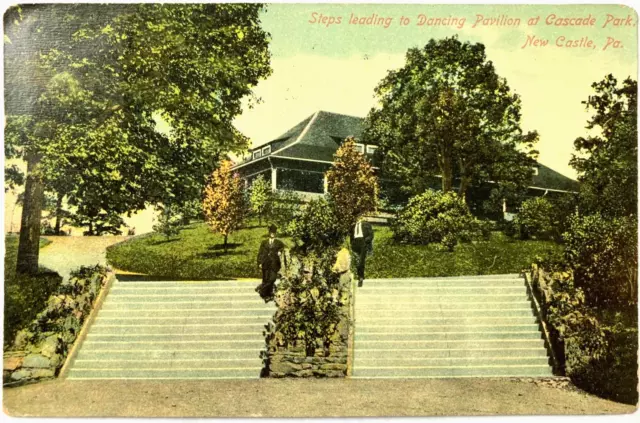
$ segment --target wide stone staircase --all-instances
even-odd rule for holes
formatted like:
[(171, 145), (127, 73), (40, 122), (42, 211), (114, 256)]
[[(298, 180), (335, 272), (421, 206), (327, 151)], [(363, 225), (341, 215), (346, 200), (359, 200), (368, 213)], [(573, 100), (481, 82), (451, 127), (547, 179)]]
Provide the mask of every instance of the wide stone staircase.
[(460, 377), (530, 377), (553, 376), (539, 325), (535, 317), (523, 277), (514, 274), (482, 276), (433, 278), (389, 279), (366, 280), (363, 287), (357, 289), (355, 307), (355, 332), (353, 370), (353, 378), (437, 378)]
[(263, 366), (260, 351), (264, 349), (265, 342), (263, 334), (264, 325), (271, 320), (274, 310), (273, 304), (266, 305), (253, 290), (259, 281), (230, 281), (166, 282), (128, 281), (116, 280), (88, 333), (68, 374), (68, 379), (236, 379), (259, 378)]

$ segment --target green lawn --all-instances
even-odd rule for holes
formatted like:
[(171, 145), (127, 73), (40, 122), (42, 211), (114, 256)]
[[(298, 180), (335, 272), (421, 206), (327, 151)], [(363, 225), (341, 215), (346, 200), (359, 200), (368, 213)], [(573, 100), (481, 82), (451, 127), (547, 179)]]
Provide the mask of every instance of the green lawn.
[[(5, 279), (4, 287), (5, 291), (4, 338), (5, 344), (12, 342), (16, 332), (29, 322), (35, 318), (37, 314), (44, 309), (47, 300), (60, 284), (62, 280), (58, 274), (42, 268), (39, 274), (34, 276), (17, 275), (15, 271), (17, 257), (18, 241), (18, 236), (5, 236), (5, 271), (4, 275)], [(40, 247), (42, 248), (50, 243), (50, 241), (40, 237)]]
[[(228, 240), (229, 246), (226, 254), (223, 250), (223, 237), (212, 232), (205, 223), (195, 223), (182, 229), (177, 237), (168, 240), (164, 235), (155, 233), (141, 235), (107, 248), (107, 261), (118, 269), (166, 278), (193, 279), (259, 278), (260, 274), (257, 265), (257, 253), (261, 241), (267, 237), (267, 228), (254, 226), (231, 234)], [(289, 246), (293, 245), (289, 239), (282, 239)]]
[[(107, 253), (108, 261), (118, 269), (166, 278), (189, 279), (254, 278), (260, 277), (256, 264), (256, 256), (260, 242), (266, 237), (266, 227), (253, 227), (241, 230), (231, 235), (229, 239), (231, 246), (225, 255), (222, 250), (222, 238), (214, 233), (202, 222), (184, 228), (174, 240), (168, 240), (162, 235), (153, 233), (136, 237), (108, 248)], [(459, 245), (452, 253), (440, 251), (434, 246), (398, 245), (391, 240), (391, 231), (386, 227), (378, 225), (375, 229), (374, 255), (368, 259), (367, 277), (374, 278), (421, 276), (425, 277), (485, 274), (515, 273), (530, 266), (535, 257), (561, 248), (556, 243), (542, 241), (515, 241), (499, 233), (494, 233), (490, 241)], [(292, 245), (290, 240), (284, 239), (285, 243)]]
[(456, 246), (454, 252), (448, 252), (439, 250), (436, 245), (414, 245), (400, 244), (393, 242), (391, 229), (385, 227), (375, 227), (374, 250), (374, 255), (367, 260), (366, 278), (412, 277), (427, 277), (492, 274), (517, 273), (530, 266), (536, 256), (542, 256), (553, 251), (560, 251), (562, 247), (553, 242), (543, 241), (528, 241), (514, 240), (499, 232), (494, 232), (490, 240), (474, 243), (461, 244)]

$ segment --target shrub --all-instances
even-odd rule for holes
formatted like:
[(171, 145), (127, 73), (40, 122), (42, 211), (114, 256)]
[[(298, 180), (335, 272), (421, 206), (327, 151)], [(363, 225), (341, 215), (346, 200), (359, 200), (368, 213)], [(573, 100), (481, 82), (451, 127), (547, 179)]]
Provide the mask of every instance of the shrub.
[(274, 192), (267, 205), (265, 213), (267, 223), (277, 225), (279, 234), (286, 236), (291, 236), (291, 229), (290, 224), (300, 210), (302, 201), (299, 195), (295, 191), (285, 189)]
[(444, 193), (440, 191), (428, 190), (422, 194), (411, 198), (406, 207), (399, 212), (392, 224), (394, 238), (398, 241), (417, 244), (439, 243), (450, 252), (460, 242), (467, 242), (482, 237), (483, 231), (481, 222), (472, 216), (463, 199), (453, 192)]
[(271, 183), (265, 180), (264, 175), (261, 174), (254, 179), (250, 187), (248, 201), (251, 213), (258, 217), (259, 221), (259, 225), (262, 225), (262, 219), (265, 217), (269, 210), (269, 205), (272, 200), (273, 192), (272, 193)]
[(305, 346), (306, 356), (313, 356), (318, 347), (327, 349), (333, 342), (338, 332), (340, 322), (344, 319), (349, 295), (348, 287), (340, 283), (339, 275), (331, 271), (336, 254), (326, 253), (319, 255), (311, 254), (307, 256), (294, 258), (294, 262), (284, 273), (276, 289), (276, 303), (278, 307), (273, 320), (275, 326), (271, 334), (277, 345), (287, 346), (300, 345)]
[(606, 219), (599, 214), (588, 216), (575, 216), (570, 219), (570, 225), (564, 237), (566, 243), (565, 258), (574, 270), (576, 286), (584, 290), (586, 298), (588, 304), (610, 310), (619, 305), (637, 304), (637, 271), (638, 267), (637, 256), (637, 218), (629, 217)]
[(570, 218), (574, 214), (576, 205), (576, 200), (574, 196), (570, 195), (564, 195), (553, 198), (551, 197), (536, 197), (525, 200), (521, 205), (513, 223), (515, 231), (521, 239), (527, 239), (531, 237), (542, 240), (549, 240), (562, 241), (562, 234), (566, 229), (569, 223)]
[(566, 262), (559, 263), (558, 256), (545, 260), (545, 267), (556, 270), (545, 279), (551, 287), (551, 294), (543, 304), (546, 320), (549, 325), (555, 349), (560, 349), (566, 373), (578, 386), (585, 390), (603, 397), (635, 405), (638, 399), (637, 386), (637, 351), (638, 347), (637, 310), (634, 306), (618, 307), (607, 310), (600, 307), (590, 306), (587, 293), (581, 288), (576, 286), (573, 272)]
[(178, 235), (181, 224), (183, 219), (176, 206), (168, 205), (161, 208), (158, 217), (158, 223), (152, 227), (154, 231), (165, 235), (165, 237), (170, 238)]
[(534, 197), (526, 200), (522, 203), (514, 220), (518, 233), (522, 239), (527, 239), (531, 237), (538, 239), (548, 239), (552, 238), (554, 226), (553, 215), (553, 206), (548, 200), (542, 197)]
[(345, 236), (336, 225), (336, 219), (332, 205), (326, 199), (319, 199), (317, 200), (312, 200), (303, 206), (290, 223), (289, 228), (291, 235), (299, 250), (304, 254), (314, 252), (318, 254), (322, 254), (328, 250), (335, 250), (342, 242)]

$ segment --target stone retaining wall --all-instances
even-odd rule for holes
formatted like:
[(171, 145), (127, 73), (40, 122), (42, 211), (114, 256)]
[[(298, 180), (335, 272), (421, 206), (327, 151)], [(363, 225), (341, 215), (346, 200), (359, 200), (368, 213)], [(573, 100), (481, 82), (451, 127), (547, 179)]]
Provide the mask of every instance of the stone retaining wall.
[(71, 348), (76, 340), (87, 317), (92, 311), (95, 301), (108, 279), (107, 269), (101, 266), (83, 267), (72, 273), (70, 278), (62, 283), (55, 293), (49, 297), (44, 310), (29, 324), (17, 333), (14, 343), (3, 355), (3, 384), (21, 383), (53, 378), (57, 376), (64, 363)]
[(346, 377), (347, 373), (348, 353), (348, 322), (346, 318), (341, 324), (331, 346), (327, 348), (317, 348), (313, 357), (306, 356), (306, 349), (302, 346), (293, 346), (287, 347), (277, 346), (273, 343), (269, 346), (268, 357), (267, 376), (276, 378), (289, 377)]
[[(350, 270), (350, 254), (344, 248), (338, 255), (332, 270), (335, 274), (339, 274), (339, 284), (344, 294), (341, 299), (342, 318), (338, 324), (335, 332), (329, 341), (328, 345), (323, 345), (322, 340), (317, 340), (314, 356), (308, 356), (304, 345), (280, 345), (273, 335), (277, 329), (271, 324), (265, 334), (267, 338), (267, 347), (263, 357), (264, 363), (263, 376), (276, 378), (291, 377), (322, 377), (339, 378), (348, 376), (350, 362), (349, 357), (350, 340), (352, 336), (353, 314), (353, 277)], [(289, 267), (283, 272), (290, 275), (299, 271), (299, 267), (304, 265), (288, 258)], [(280, 308), (281, 304), (276, 298), (276, 303)]]

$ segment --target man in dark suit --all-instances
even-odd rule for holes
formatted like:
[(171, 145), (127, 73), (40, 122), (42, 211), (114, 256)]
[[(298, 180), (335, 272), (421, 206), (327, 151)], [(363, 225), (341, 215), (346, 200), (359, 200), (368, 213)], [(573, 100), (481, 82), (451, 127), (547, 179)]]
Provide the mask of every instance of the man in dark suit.
[(269, 235), (268, 239), (263, 241), (260, 246), (257, 259), (257, 263), (262, 272), (262, 283), (255, 289), (266, 302), (274, 298), (274, 285), (281, 267), (280, 257), (285, 247), (284, 243), (276, 238), (277, 229), (275, 225), (269, 226)]
[(352, 251), (356, 261), (357, 275), (359, 288), (363, 285), (365, 270), (365, 264), (367, 255), (373, 252), (373, 241), (374, 235), (372, 226), (369, 222), (359, 219), (352, 229), (350, 235), (350, 242)]

